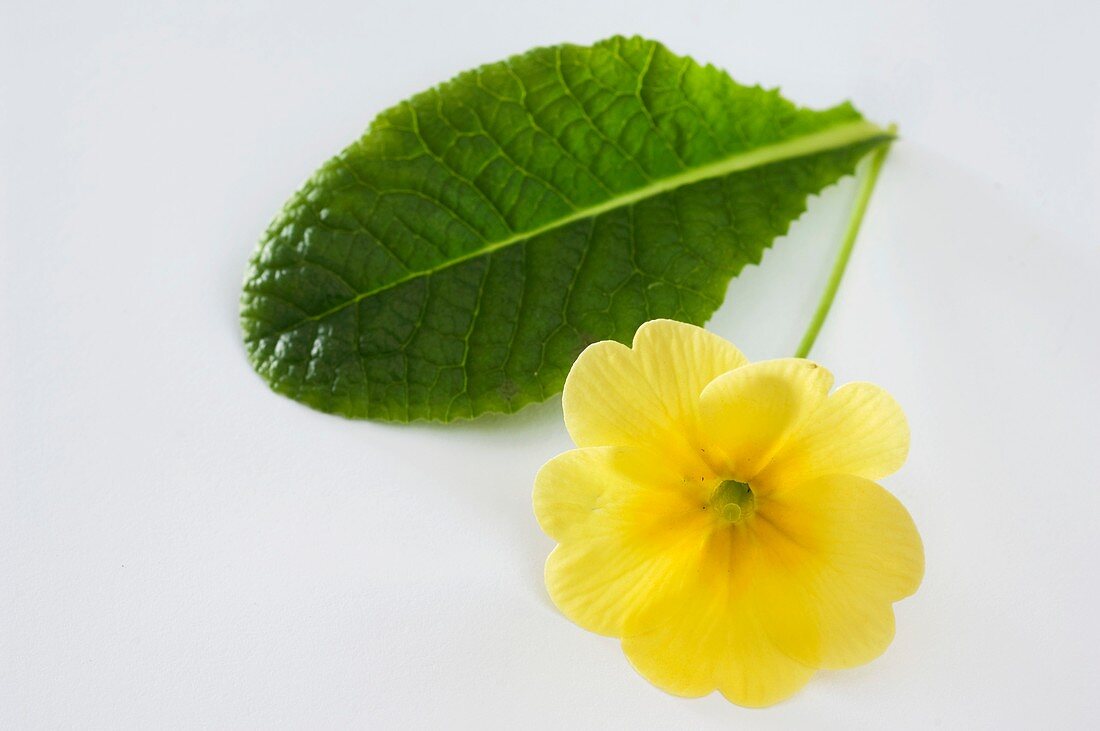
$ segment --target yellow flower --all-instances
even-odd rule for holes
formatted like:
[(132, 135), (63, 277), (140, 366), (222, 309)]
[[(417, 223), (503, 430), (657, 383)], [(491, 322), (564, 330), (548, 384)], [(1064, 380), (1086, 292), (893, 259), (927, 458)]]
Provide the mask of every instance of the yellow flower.
[(868, 662), (885, 651), (895, 632), (892, 603), (916, 591), (924, 572), (921, 538), (904, 506), (873, 481), (896, 471), (907, 457), (909, 434), (903, 411), (885, 391), (868, 383), (850, 383), (829, 394), (833, 376), (824, 368), (801, 358), (750, 363), (732, 344), (698, 327), (661, 319), (641, 326), (631, 348), (612, 341), (597, 342), (582, 353), (567, 378), (563, 398), (566, 426), (578, 448), (560, 455), (544, 465), (536, 480), (533, 506), (542, 529), (559, 543), (546, 562), (545, 579), (552, 600), (567, 617), (587, 630), (621, 639), (623, 650), (638, 672), (666, 692), (699, 697), (717, 689), (732, 702), (749, 706), (767, 706), (794, 694), (818, 668), (845, 668)]

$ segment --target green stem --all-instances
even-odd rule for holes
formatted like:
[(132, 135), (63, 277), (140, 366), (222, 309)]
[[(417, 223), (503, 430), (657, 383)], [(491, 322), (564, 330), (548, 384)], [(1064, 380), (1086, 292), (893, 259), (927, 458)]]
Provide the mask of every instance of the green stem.
[[(829, 312), (844, 274), (880, 171), (889, 149), (891, 143), (886, 143), (874, 152), (861, 182), (840, 250), (835, 261), (826, 287), (822, 294), (814, 315), (795, 353), (795, 357), (804, 358), (809, 354)], [(896, 125), (891, 125), (888, 130), (891, 135), (896, 132)]]

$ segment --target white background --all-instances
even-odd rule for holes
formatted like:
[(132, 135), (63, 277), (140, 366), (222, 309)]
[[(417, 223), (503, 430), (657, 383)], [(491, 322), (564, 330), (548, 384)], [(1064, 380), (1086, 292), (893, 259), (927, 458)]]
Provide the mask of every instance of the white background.
[[(0, 727), (189, 727), (870, 728), (1095, 728), (1098, 721), (1100, 454), (1100, 85), (1100, 12), (1091, 1), (597, 2), (423, 0), (419, 2), (0, 2)], [(635, 675), (614, 641), (588, 634), (558, 615), (544, 592), (540, 568), (553, 543), (539, 532), (530, 507), (531, 478), (546, 459), (569, 446), (557, 399), (506, 418), (448, 427), (355, 423), (317, 413), (270, 392), (247, 364), (237, 325), (237, 298), (246, 259), (269, 218), (312, 170), (358, 135), (379, 110), (459, 71), (540, 44), (593, 41), (616, 32), (644, 34), (813, 106), (851, 98), (873, 121), (899, 123), (903, 137), (886, 165), (848, 275), (814, 354), (843, 380), (867, 379), (885, 385), (905, 405), (914, 433), (910, 462), (886, 484), (910, 507), (927, 545), (927, 575), (919, 594), (897, 605), (898, 637), (883, 658), (857, 670), (821, 673), (796, 698), (765, 711), (741, 710), (716, 695), (695, 701), (669, 697)], [(757, 359), (789, 354), (811, 312), (855, 189), (850, 180), (827, 191), (759, 267), (744, 272), (710, 326)]]

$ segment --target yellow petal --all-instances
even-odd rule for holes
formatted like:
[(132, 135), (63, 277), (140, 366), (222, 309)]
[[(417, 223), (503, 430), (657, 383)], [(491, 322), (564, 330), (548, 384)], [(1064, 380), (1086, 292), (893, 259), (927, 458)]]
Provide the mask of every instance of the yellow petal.
[(642, 325), (636, 333), (632, 348), (610, 341), (594, 343), (580, 355), (568, 375), (563, 394), (563, 408), (567, 430), (579, 447), (641, 445), (660, 448), (681, 458), (695, 454), (695, 442), (698, 431), (698, 397), (706, 385), (717, 376), (746, 364), (746, 358), (729, 342), (701, 328), (670, 320), (655, 320)]
[(633, 447), (591, 447), (567, 451), (548, 461), (536, 476), (533, 497), (535, 515), (545, 533), (561, 543), (576, 535), (588, 536), (587, 524), (591, 521), (625, 520), (634, 517), (630, 510), (645, 508), (651, 512), (667, 507), (677, 507), (682, 498), (690, 499), (692, 505), (704, 505), (713, 481), (697, 481), (698, 477), (685, 478), (657, 452)]
[(895, 400), (883, 389), (870, 383), (850, 383), (837, 390), (807, 421), (798, 434), (791, 438), (757, 479), (761, 483), (776, 487), (801, 484), (815, 477), (832, 474), (851, 474), (874, 480), (891, 474), (899, 469), (907, 457), (909, 445), (909, 429), (903, 412)]
[(548, 462), (536, 478), (534, 503), (536, 515), (545, 532), (561, 542), (548, 559), (545, 571), (546, 586), (553, 601), (567, 617), (587, 630), (620, 637), (628, 621), (656, 596), (671, 578), (691, 570), (686, 562), (698, 553), (697, 545), (705, 540), (710, 520), (701, 481), (680, 477), (650, 453), (636, 448), (603, 447), (572, 450)]
[(728, 527), (712, 531), (691, 572), (679, 575), (673, 582), (675, 586), (654, 602), (632, 624), (642, 629), (622, 639), (625, 654), (640, 674), (665, 691), (682, 696), (702, 696), (716, 689), (735, 704), (757, 707), (773, 704), (793, 694), (809, 680), (815, 669), (786, 656), (769, 639), (754, 612), (752, 597), (755, 570), (752, 543), (747, 530)]
[(881, 486), (860, 477), (844, 475), (821, 478), (792, 489), (779, 490), (758, 501), (752, 529), (759, 560), (756, 591), (757, 613), (771, 638), (785, 653), (802, 662), (824, 668), (840, 668), (863, 664), (883, 653), (894, 636), (893, 602), (914, 593), (923, 577), (923, 549), (917, 530), (904, 506)]
[(715, 379), (703, 390), (700, 401), (701, 422), (708, 460), (716, 470), (742, 482), (749, 482), (771, 459), (791, 435), (797, 432), (804, 422), (825, 400), (832, 382), (832, 375), (824, 368), (808, 360), (789, 358), (754, 363), (724, 374)]

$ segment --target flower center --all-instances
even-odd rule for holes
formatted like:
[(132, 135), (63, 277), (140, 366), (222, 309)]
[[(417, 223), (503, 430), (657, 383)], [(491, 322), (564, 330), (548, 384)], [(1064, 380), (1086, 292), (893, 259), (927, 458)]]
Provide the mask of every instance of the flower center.
[(711, 497), (710, 504), (718, 515), (731, 524), (737, 524), (754, 513), (756, 507), (754, 494), (748, 484), (731, 480), (726, 480), (720, 484)]

